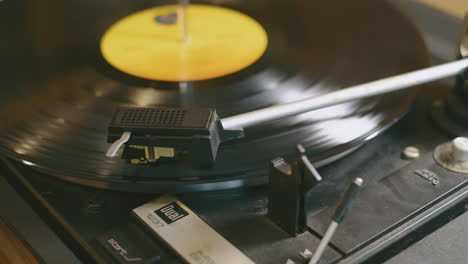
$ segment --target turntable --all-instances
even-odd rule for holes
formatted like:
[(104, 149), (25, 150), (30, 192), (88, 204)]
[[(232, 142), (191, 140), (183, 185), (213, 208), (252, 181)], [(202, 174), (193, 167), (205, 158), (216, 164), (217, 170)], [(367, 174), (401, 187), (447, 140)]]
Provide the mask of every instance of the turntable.
[[(199, 1), (122, 1), (50, 1), (40, 2), (32, 1), (4, 1), (0, 7), (1, 31), (6, 41), (1, 44), (0, 135), (1, 172), (83, 263), (246, 263), (244, 257), (255, 263), (306, 263), (321, 240), (347, 186), (358, 176), (365, 181), (347, 215), (328, 244), (319, 263), (381, 263), (466, 210), (468, 190), (466, 138), (468, 134), (467, 69), (466, 26), (422, 5), (400, 1), (262, 1), (225, 0)], [(143, 209), (162, 200), (173, 207), (161, 206), (154, 215), (173, 223), (186, 216), (193, 216), (213, 231), (177, 233), (179, 240), (172, 234), (152, 233), (139, 214)], [(221, 262), (196, 251), (184, 256), (183, 243), (203, 237), (220, 248), (227, 241), (225, 257)], [(448, 27), (438, 32), (446, 43), (434, 38), (434, 28), (427, 26), (435, 18), (445, 21)], [(444, 77), (454, 78), (427, 84)], [(386, 93), (371, 90), (380, 86)]]

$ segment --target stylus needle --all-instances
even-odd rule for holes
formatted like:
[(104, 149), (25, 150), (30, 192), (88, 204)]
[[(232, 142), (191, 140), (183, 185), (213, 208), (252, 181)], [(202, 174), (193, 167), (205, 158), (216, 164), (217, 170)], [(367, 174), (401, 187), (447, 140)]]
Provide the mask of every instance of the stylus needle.
[(189, 38), (188, 36), (187, 23), (187, 8), (190, 2), (189, 0), (178, 0), (179, 3), (178, 20), (181, 31), (181, 41), (183, 42), (187, 42)]
[(362, 178), (356, 178), (350, 185), (336, 210), (332, 218), (332, 220), (327, 230), (320, 243), (308, 264), (316, 264), (319, 260), (326, 247), (333, 236), (338, 226), (344, 218), (350, 207), (351, 203), (362, 186), (363, 182)]

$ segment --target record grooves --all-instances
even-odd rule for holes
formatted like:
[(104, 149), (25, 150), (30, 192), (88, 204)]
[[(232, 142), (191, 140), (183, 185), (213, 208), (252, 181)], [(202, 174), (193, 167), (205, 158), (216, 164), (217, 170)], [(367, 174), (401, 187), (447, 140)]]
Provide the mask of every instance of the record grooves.
[[(241, 11), (257, 20), (268, 33), (269, 45), (263, 57), (253, 65), (237, 73), (216, 79), (186, 83), (159, 82), (137, 78), (110, 68), (99, 55), (99, 39), (108, 27), (121, 18), (131, 13), (154, 6), (154, 1), (127, 1), (123, 3), (112, 1), (66, 1), (50, 0), (39, 5), (24, 1), (3, 3), (19, 12), (1, 13), (0, 23), (14, 25), (15, 30), (1, 28), (7, 40), (2, 49), (0, 103), (0, 154), (24, 162), (42, 171), (68, 180), (98, 187), (131, 191), (158, 192), (187, 191), (237, 187), (243, 184), (265, 183), (268, 160), (279, 156), (292, 157), (295, 144), (302, 143), (317, 165), (322, 165), (348, 153), (398, 120), (408, 109), (415, 95), (414, 89), (318, 110), (245, 130), (247, 138), (221, 146), (215, 167), (208, 169), (195, 168), (190, 164), (131, 165), (122, 160), (105, 158), (106, 145), (106, 128), (115, 107), (119, 105), (149, 106), (158, 104), (174, 106), (180, 105), (216, 108), (221, 118), (280, 103), (284, 103), (427, 66), (428, 58), (422, 39), (412, 24), (395, 8), (385, 1), (364, 0), (348, 2), (337, 1), (205, 1), (201, 3), (215, 4)], [(28, 14), (28, 22), (23, 22), (15, 13)], [(158, 6), (173, 2), (158, 1)], [(405, 38), (405, 46), (396, 44)]]

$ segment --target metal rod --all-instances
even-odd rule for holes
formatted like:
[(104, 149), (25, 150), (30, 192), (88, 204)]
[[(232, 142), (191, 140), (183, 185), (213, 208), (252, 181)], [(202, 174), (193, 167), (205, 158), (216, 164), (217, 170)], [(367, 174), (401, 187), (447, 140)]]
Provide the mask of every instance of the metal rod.
[(329, 226), (326, 232), (319, 245), (308, 264), (315, 264), (318, 262), (327, 246), (329, 242), (333, 236), (339, 224), (334, 221), (332, 221)]
[(244, 128), (274, 120), (296, 115), (313, 110), (346, 102), (358, 99), (365, 98), (415, 86), (453, 76), (461, 72), (463, 69), (468, 68), (468, 57), (461, 60), (423, 69), (379, 80), (351, 87), (322, 95), (284, 104), (278, 105), (257, 110), (222, 119), (222, 124), (225, 129), (235, 129)]
[(183, 42), (187, 42), (189, 38), (188, 34), (187, 23), (187, 9), (189, 5), (190, 1), (188, 0), (178, 0), (179, 5), (178, 16), (178, 22), (180, 26), (181, 32), (181, 41)]
[(328, 244), (332, 238), (337, 228), (344, 218), (350, 208), (352, 202), (361, 188), (363, 183), (362, 179), (358, 177), (351, 183), (336, 209), (331, 222), (319, 245), (312, 256), (308, 264), (316, 264), (321, 257)]

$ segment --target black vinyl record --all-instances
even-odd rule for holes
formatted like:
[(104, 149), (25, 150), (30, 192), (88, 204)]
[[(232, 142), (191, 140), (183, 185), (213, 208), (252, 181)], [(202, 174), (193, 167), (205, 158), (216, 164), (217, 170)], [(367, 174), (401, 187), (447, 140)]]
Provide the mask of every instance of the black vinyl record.
[(261, 23), (268, 33), (269, 45), (263, 57), (252, 66), (231, 75), (211, 80), (183, 83), (160, 82), (136, 78), (118, 71), (106, 63), (99, 51), (99, 42), (102, 35), (113, 23), (134, 12), (157, 5), (171, 4), (175, 1), (50, 0), (38, 1), (15, 0), (3, 2), (0, 8), (0, 32), (3, 38), (0, 47), (0, 153), (52, 175), (90, 186), (131, 191), (160, 192), (186, 191), (236, 187), (245, 184), (258, 184), (267, 182), (268, 161), (276, 157), (293, 158), (295, 144), (301, 143), (305, 146), (311, 159), (319, 166), (345, 155), (395, 122), (407, 111), (415, 95), (414, 89), (329, 107), (246, 129), (246, 138), (221, 145), (215, 165), (211, 168), (200, 169), (189, 163), (171, 163), (156, 165), (132, 165), (123, 160), (105, 158), (104, 153), (110, 145), (106, 143), (107, 127), (114, 109), (120, 105), (149, 106), (153, 105), (214, 107), (222, 118), (269, 106), (293, 101), (428, 66), (428, 57), (423, 41), (412, 23), (397, 9), (385, 1), (377, 0), (340, 1), (336, 0), (292, 0), (284, 1), (210, 0), (203, 3), (223, 6), (244, 12)]

